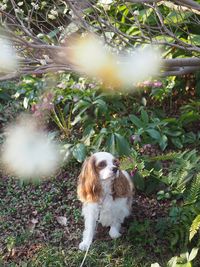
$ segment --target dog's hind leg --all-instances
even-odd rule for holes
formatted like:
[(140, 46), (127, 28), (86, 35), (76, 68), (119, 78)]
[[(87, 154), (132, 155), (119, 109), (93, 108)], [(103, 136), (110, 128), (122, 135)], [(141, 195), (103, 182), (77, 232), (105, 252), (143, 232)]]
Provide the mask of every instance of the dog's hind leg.
[(120, 231), (119, 233), (121, 225), (120, 223), (115, 223), (111, 225), (110, 229), (109, 234), (112, 239), (115, 239), (121, 236)]

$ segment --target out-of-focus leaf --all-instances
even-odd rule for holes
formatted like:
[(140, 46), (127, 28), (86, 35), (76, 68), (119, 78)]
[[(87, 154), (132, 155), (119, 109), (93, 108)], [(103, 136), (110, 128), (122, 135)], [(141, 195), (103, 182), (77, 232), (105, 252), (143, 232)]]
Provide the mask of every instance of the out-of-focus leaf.
[(194, 34), (190, 34), (188, 37), (188, 42), (195, 45), (200, 46), (200, 35)]
[(117, 146), (119, 155), (121, 156), (122, 155), (129, 155), (130, 153), (130, 147), (128, 142), (125, 137), (124, 137), (121, 135), (117, 133), (115, 133), (116, 141)]
[(197, 255), (199, 248), (193, 248), (189, 255), (188, 261), (192, 261)]
[(142, 119), (145, 123), (145, 124), (149, 123), (149, 117), (146, 111), (142, 109), (141, 113), (141, 117)]
[(189, 18), (194, 13), (190, 12), (178, 12), (174, 10), (172, 11), (165, 17), (164, 22), (166, 24), (180, 24), (185, 22), (185, 19)]
[(160, 133), (156, 130), (154, 129), (147, 129), (146, 132), (154, 139), (159, 140), (161, 137)]
[(141, 120), (136, 117), (135, 115), (131, 114), (129, 117), (132, 123), (139, 128), (143, 128), (143, 124)]
[(163, 152), (167, 146), (168, 142), (168, 139), (166, 135), (162, 135), (159, 142), (159, 145), (162, 150)]
[(79, 162), (83, 162), (86, 156), (86, 148), (84, 144), (80, 143), (79, 143), (73, 147), (73, 152), (72, 152), (75, 159)]
[(182, 148), (183, 146), (182, 142), (181, 142), (180, 138), (171, 138), (172, 143), (178, 148)]
[(115, 154), (116, 150), (115, 136), (113, 133), (108, 137), (107, 146), (110, 153)]

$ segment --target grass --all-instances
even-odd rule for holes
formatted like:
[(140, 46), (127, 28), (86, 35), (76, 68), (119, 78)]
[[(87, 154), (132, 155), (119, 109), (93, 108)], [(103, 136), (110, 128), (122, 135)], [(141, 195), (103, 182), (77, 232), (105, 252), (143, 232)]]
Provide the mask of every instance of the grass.
[[(97, 241), (93, 244), (93, 248), (89, 252), (86, 259), (84, 266), (91, 267), (115, 267), (113, 266), (122, 267), (143, 267), (150, 266), (151, 263), (160, 259), (156, 258), (154, 254), (148, 254), (137, 244), (131, 245), (127, 240), (121, 239), (123, 240), (101, 242)], [(18, 263), (9, 263), (9, 266), (18, 266), (22, 267), (27, 266), (44, 267), (48, 266), (56, 267), (65, 266), (76, 267), (80, 265), (84, 257), (84, 253), (79, 251), (78, 252), (76, 247), (68, 249), (58, 246), (60, 247), (51, 246), (47, 246), (41, 247), (39, 251), (35, 254), (34, 254), (30, 260), (24, 259), (26, 260), (21, 259)], [(160, 263), (164, 263), (162, 259)]]
[[(84, 253), (78, 250), (78, 243), (80, 242), (83, 228), (83, 221), (81, 217), (81, 206), (76, 197), (76, 188), (79, 166), (73, 164), (62, 170), (56, 177), (48, 181), (43, 181), (40, 183), (22, 183), (12, 177), (8, 177), (2, 174), (2, 178), (0, 181), (0, 266), (4, 267), (55, 267), (65, 266), (76, 267), (80, 265), (84, 257)], [(151, 263), (158, 262), (162, 267), (166, 266), (166, 263), (174, 254), (179, 253), (175, 248), (170, 249), (170, 238), (162, 233), (162, 228), (167, 226), (162, 217), (167, 211), (166, 203), (159, 202), (152, 198), (146, 198), (143, 196), (137, 196), (133, 208), (133, 215), (127, 220), (123, 226), (123, 233), (122, 238), (115, 240), (110, 240), (108, 234), (108, 229), (99, 226), (97, 236), (87, 256), (84, 266), (91, 267), (150, 267)], [(63, 226), (59, 224), (56, 218), (58, 216), (64, 216), (67, 220), (67, 224)], [(154, 215), (158, 212), (158, 216)]]
[[(59, 266), (79, 266), (83, 260), (84, 254), (77, 249), (79, 243), (81, 238), (83, 223), (81, 216), (81, 206), (76, 197), (76, 193), (77, 173), (74, 173), (74, 166), (71, 166), (73, 173), (70, 169), (64, 170), (54, 178), (49, 181), (44, 181), (40, 183), (23, 183), (11, 177), (4, 176), (0, 181), (0, 190), (1, 194), (0, 207), (0, 262), (0, 266), (18, 267), (33, 266), (50, 266), (54, 267)], [(111, 267), (115, 266), (124, 267), (145, 267), (156, 261), (163, 262), (162, 255), (164, 249), (155, 247), (158, 245), (156, 233), (152, 234), (152, 225), (148, 219), (142, 222), (132, 219), (128, 221), (124, 227), (124, 234), (121, 239), (113, 241), (108, 238), (107, 230), (99, 228), (99, 235), (93, 244), (89, 252), (84, 266)], [(56, 219), (56, 216), (65, 216), (67, 219), (67, 226), (60, 226)], [(33, 219), (36, 219), (36, 223), (30, 226)]]

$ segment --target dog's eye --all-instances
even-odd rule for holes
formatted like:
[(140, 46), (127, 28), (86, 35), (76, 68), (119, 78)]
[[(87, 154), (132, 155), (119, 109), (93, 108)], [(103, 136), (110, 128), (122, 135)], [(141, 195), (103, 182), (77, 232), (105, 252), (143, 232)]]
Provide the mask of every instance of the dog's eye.
[(113, 161), (113, 165), (117, 166), (118, 168), (120, 164), (120, 163), (118, 159), (114, 159)]
[(107, 166), (106, 161), (103, 161), (99, 162), (97, 167), (103, 169), (101, 168), (105, 168)]

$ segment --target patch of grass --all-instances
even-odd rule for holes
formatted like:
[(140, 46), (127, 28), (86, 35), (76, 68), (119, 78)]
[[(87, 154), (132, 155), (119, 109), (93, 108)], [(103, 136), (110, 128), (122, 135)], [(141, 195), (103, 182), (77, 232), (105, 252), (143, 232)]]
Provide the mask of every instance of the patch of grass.
[[(140, 248), (136, 245), (132, 245), (128, 244), (124, 239), (119, 241), (95, 242), (92, 248), (90, 249), (84, 264), (85, 267), (121, 267), (149, 267), (153, 260), (156, 260), (151, 255), (147, 255), (145, 250)], [(60, 267), (65, 266), (76, 267), (80, 265), (84, 257), (84, 253), (77, 250), (77, 248), (72, 248), (68, 250), (64, 249), (60, 247), (47, 246), (43, 248), (28, 261), (22, 261), (17, 264), (13, 265), (13, 267), (22, 267), (26, 266), (39, 267)]]
[[(38, 184), (26, 183), (21, 183), (17, 180), (7, 177), (1, 181), (0, 218), (0, 266), (11, 267), (60, 267), (64, 266), (75, 267), (79, 267), (83, 259), (85, 254), (77, 249), (82, 236), (83, 220), (81, 217), (81, 205), (76, 196), (76, 189), (77, 177), (76, 173), (68, 171), (49, 181), (44, 181)], [(167, 226), (165, 222), (158, 226), (158, 221), (147, 216), (151, 211), (148, 200), (145, 200), (144, 207), (135, 205), (135, 210), (132, 218), (127, 221), (126, 233), (118, 240), (107, 240), (108, 235), (102, 238), (103, 232), (99, 231), (100, 237), (92, 245), (87, 256), (84, 266), (89, 267), (150, 267), (151, 263), (158, 262), (164, 267), (167, 261), (177, 253), (169, 250), (168, 238), (161, 234), (163, 226)], [(67, 220), (66, 226), (60, 225), (56, 219), (56, 216), (65, 216)], [(30, 223), (33, 218), (38, 220), (31, 232), (27, 227)], [(142, 214), (138, 211), (148, 209), (149, 211), (147, 215)], [(141, 199), (138, 199), (139, 203), (141, 204)]]
[(77, 224), (80, 220), (81, 218), (81, 211), (78, 209), (74, 209), (73, 212), (74, 219)]

